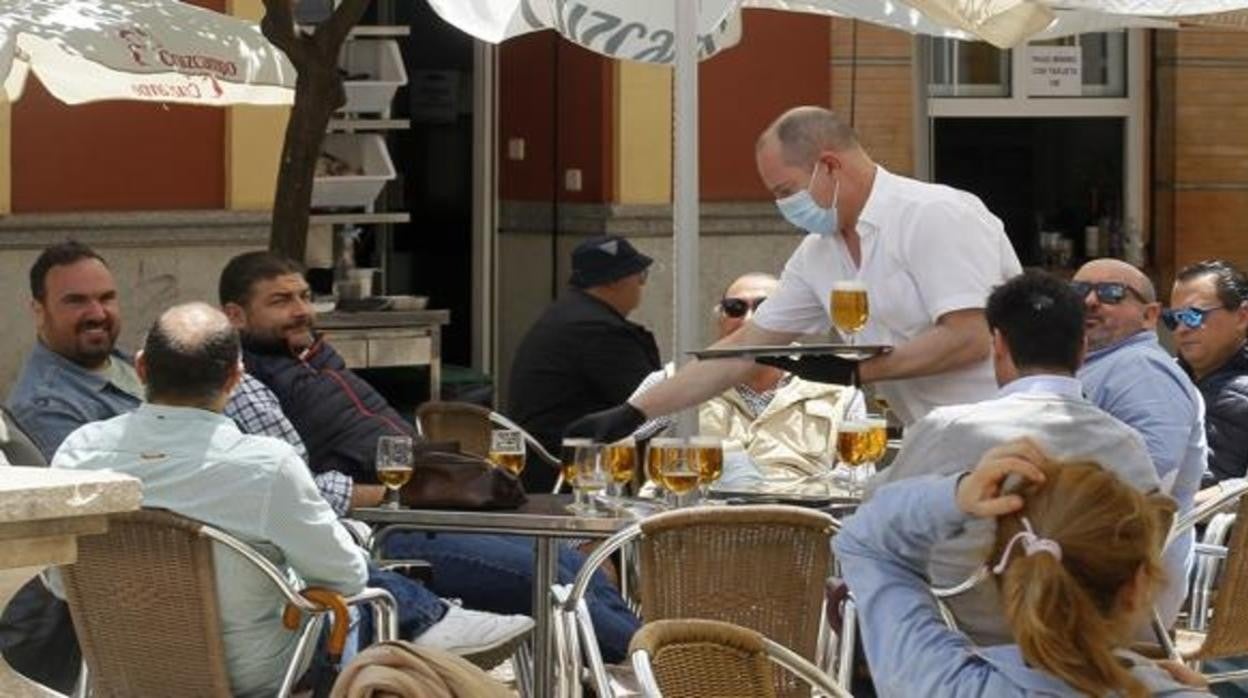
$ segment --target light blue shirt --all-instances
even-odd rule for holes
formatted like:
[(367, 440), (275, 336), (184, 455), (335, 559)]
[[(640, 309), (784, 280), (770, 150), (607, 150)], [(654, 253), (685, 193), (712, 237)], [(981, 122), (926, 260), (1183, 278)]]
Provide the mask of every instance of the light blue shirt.
[[(110, 470), (135, 476), (143, 482), (143, 507), (167, 509), (219, 528), (247, 542), (292, 576), (311, 586), (326, 586), (349, 595), (360, 592), (367, 580), (366, 556), (338, 523), (334, 512), (321, 496), (307, 468), (290, 445), (275, 438), (242, 434), (231, 419), (200, 409), (144, 404), (133, 412), (82, 426), (67, 437), (53, 458), (52, 467), (92, 470)], [(270, 696), (276, 692), (283, 670), (293, 654), (296, 634), (281, 625), (282, 598), (270, 580), (235, 553), (219, 545), (215, 550), (216, 579), (227, 663), (235, 696)]]
[[(1055, 676), (1026, 665), (1016, 644), (977, 648), (966, 636), (944, 625), (924, 577), (931, 548), (938, 540), (958, 534), (969, 520), (955, 505), (956, 476), (923, 476), (885, 485), (848, 520), (832, 542), (858, 609), (863, 643), (878, 694), (882, 697), (910, 698), (917, 696), (1009, 698), (1013, 696), (1082, 696)], [(1131, 672), (1155, 696), (1182, 697), (1210, 695), (1179, 684), (1149, 660), (1121, 650), (1117, 654), (1131, 665)]]
[[(131, 411), (141, 403), (140, 397), (111, 382), (107, 373), (91, 371), (50, 350), (41, 341), (37, 341), (8, 397), (7, 404), (17, 421), (48, 460), (68, 434), (83, 424)], [(109, 356), (119, 370), (133, 372), (129, 358), (116, 350)]]
[(1144, 439), (1151, 458), (1165, 489), (1174, 497), (1182, 511), (1190, 510), (1206, 464), (1206, 446), (1203, 400), (1199, 392), (1174, 359), (1161, 348), (1154, 331), (1144, 330), (1108, 347), (1089, 353), (1078, 375), (1091, 402), (1135, 429)]

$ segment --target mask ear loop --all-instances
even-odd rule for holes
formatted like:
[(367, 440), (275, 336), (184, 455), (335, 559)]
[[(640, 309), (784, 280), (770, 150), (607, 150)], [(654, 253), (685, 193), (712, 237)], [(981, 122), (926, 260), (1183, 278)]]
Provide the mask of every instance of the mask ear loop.
[[(833, 177), (834, 181), (834, 188), (833, 199), (831, 203), (830, 209), (836, 209), (839, 199), (839, 178)], [(813, 169), (807, 188), (807, 192), (811, 192), (813, 197), (812, 187), (820, 165), (824, 163), (817, 160)], [(828, 170), (829, 177), (832, 177), (830, 166)]]

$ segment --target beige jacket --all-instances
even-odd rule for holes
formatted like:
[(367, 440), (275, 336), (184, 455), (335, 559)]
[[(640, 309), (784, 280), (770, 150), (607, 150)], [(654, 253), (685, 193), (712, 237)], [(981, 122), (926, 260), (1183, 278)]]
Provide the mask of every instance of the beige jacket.
[(795, 376), (783, 386), (758, 418), (751, 420), (744, 400), (734, 387), (700, 407), (700, 434), (723, 437), (725, 450), (745, 450), (766, 478), (811, 474), (824, 470), (834, 451), (837, 430), (856, 392), (841, 386), (805, 381)]

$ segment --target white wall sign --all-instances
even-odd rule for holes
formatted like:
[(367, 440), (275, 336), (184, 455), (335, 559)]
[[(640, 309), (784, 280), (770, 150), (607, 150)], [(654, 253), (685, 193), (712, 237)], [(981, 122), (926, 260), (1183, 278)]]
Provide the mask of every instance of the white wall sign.
[(1082, 57), (1081, 47), (1076, 46), (1029, 46), (1027, 53), (1028, 57), (1027, 72), (1027, 88), (1029, 96), (1080, 96), (1082, 92), (1081, 67)]

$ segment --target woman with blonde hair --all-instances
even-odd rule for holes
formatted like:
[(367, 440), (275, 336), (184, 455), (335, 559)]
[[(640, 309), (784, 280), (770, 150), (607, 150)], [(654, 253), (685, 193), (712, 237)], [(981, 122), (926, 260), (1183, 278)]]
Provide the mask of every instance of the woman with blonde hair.
[[(971, 472), (949, 477), (926, 477), (903, 480), (883, 487), (849, 519), (833, 544), (857, 604), (864, 648), (880, 696), (1126, 696), (1206, 696), (1197, 675), (1181, 665), (1156, 663), (1127, 650), (1133, 630), (1146, 617), (1154, 591), (1163, 580), (1159, 556), (1174, 509), (1173, 501), (1163, 496), (1142, 494), (1093, 462), (1053, 463), (1031, 440), (1019, 440), (990, 450)], [(937, 541), (954, 534), (972, 518), (996, 519), (997, 532), (986, 562), (1000, 588), (1003, 610), (1016, 644), (981, 648), (943, 623), (924, 576), (930, 549)]]

